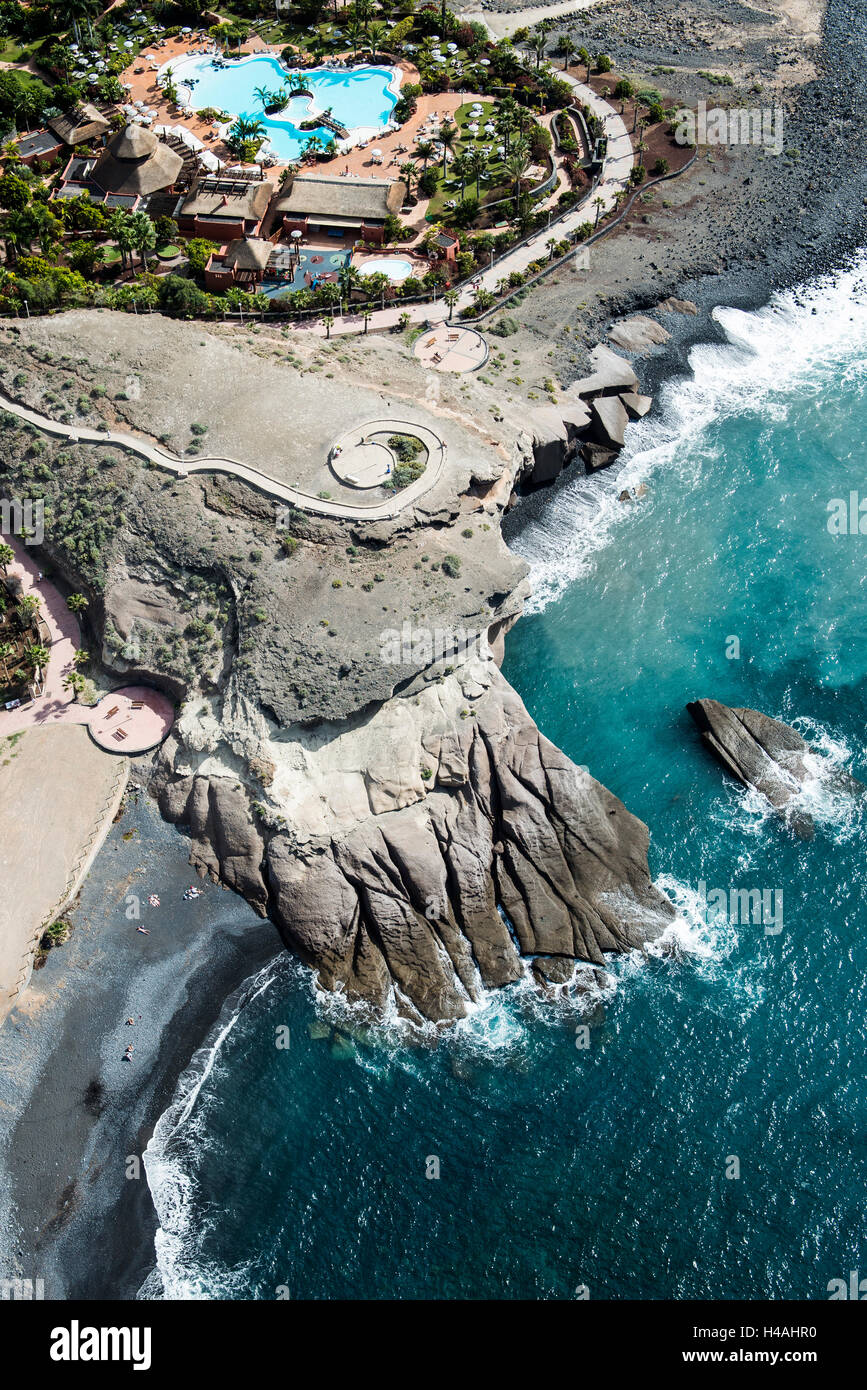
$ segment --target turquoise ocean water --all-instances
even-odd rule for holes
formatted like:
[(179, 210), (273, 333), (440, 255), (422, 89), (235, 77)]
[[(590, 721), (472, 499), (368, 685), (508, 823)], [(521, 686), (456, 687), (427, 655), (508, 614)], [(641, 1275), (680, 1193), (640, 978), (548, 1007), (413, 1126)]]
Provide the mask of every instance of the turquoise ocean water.
[[(867, 1233), (867, 925), (863, 807), (835, 788), (833, 772), (842, 767), (867, 782), (867, 536), (829, 534), (827, 502), (867, 492), (867, 285), (858, 270), (753, 314), (717, 311), (730, 345), (694, 349), (691, 379), (666, 389), (659, 417), (634, 428), (617, 472), (565, 480), (515, 543), (532, 565), (536, 598), (508, 640), (505, 671), (544, 731), (651, 826), (651, 873), (681, 908), (672, 952), (639, 954), (611, 963), (614, 984), (582, 1013), (540, 1002), (525, 984), (497, 994), (436, 1046), (408, 1046), (389, 1028), (347, 1044), (328, 1032), (342, 1022), (332, 1003), (315, 1000), (308, 971), (288, 959), (264, 973), (183, 1082), (147, 1153), (148, 1176), (160, 1216), (156, 1266), (144, 1296), (225, 1298), (332, 1297), (572, 1298), (583, 1284), (593, 1299), (827, 1297), (827, 1282), (857, 1267)], [(817, 824), (812, 842), (798, 841), (704, 755), (683, 705), (701, 695), (757, 707), (798, 726), (816, 750), (815, 777), (803, 797)], [(783, 895), (783, 931), (703, 913), (699, 882), (711, 888), (769, 888)], [(617, 494), (647, 484), (641, 500), (620, 504)], [(589, 1024), (589, 1048), (575, 1047), (580, 1024)], [(288, 1048), (274, 1046), (279, 1026), (288, 1026)]]

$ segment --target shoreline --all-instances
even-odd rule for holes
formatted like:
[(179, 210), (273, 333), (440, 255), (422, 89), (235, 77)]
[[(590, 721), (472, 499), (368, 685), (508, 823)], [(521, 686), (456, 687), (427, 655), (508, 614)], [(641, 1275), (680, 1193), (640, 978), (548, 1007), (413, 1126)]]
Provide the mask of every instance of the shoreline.
[[(23, 1223), (42, 1221), (39, 1237), (15, 1241), (24, 1254), (7, 1262), (9, 1275), (46, 1279), (46, 1297), (133, 1301), (154, 1269), (153, 1239), (159, 1222), (145, 1174), (110, 1194), (89, 1192), (81, 1208), (69, 1199), (69, 1186), (55, 1181), (55, 1210), (46, 1220), (44, 1170), (33, 1162), (32, 1151), (53, 1149), (59, 1140), (70, 1175), (95, 1169), (91, 1183), (111, 1160), (120, 1166), (130, 1154), (142, 1154), (159, 1123), (175, 1101), (185, 1077), (261, 970), (286, 951), (272, 922), (259, 920), (236, 893), (224, 898), (227, 909), (209, 928), (220, 935), (216, 950), (208, 926), (190, 929), (178, 953), (170, 948), (158, 957), (144, 997), (153, 1017), (152, 1065), (143, 1079), (127, 1086), (117, 1045), (114, 1071), (125, 1084), (95, 1114), (86, 1094), (86, 1073), (93, 1068), (81, 1051), (80, 1024), (86, 1020), (88, 1039), (118, 1031), (113, 1019), (127, 1008), (103, 999), (94, 1014), (85, 983), (67, 1005), (61, 986), (72, 986), (85, 961), (62, 953), (84, 948), (85, 936), (111, 930), (106, 920), (91, 926), (113, 884), (121, 896), (127, 883), (118, 878), (114, 855), (128, 848), (122, 839), (134, 823), (147, 831), (149, 853), (158, 852), (161, 872), (186, 885), (193, 873), (187, 862), (188, 839), (162, 820), (154, 803), (141, 792), (137, 808), (113, 827), (83, 889), (70, 944), (50, 956), (45, 981), (54, 984), (60, 1038), (25, 1095), (7, 1146), (0, 1137), (0, 1164)], [(654, 392), (689, 373), (688, 352), (699, 343), (728, 341), (710, 316), (711, 309), (732, 301), (711, 293), (698, 317), (683, 319), (681, 333), (647, 355), (629, 354), (640, 370), (642, 386)], [(574, 474), (566, 468), (553, 487), (524, 496), (513, 514), (518, 527), (536, 507), (542, 508)], [(75, 1120), (56, 1133), (51, 1098), (76, 1093)], [(793, 287), (783, 284), (765, 294), (744, 292), (736, 306), (747, 311), (764, 307), (775, 290)], [(6, 1031), (0, 1032), (0, 1078), (14, 1065)], [(37, 1086), (43, 1095), (41, 1116), (27, 1117)], [(166, 989), (166, 970), (181, 961), (185, 972)], [(6, 1212), (0, 1213), (0, 1249), (9, 1241)], [(40, 1126), (40, 1142), (34, 1146), (25, 1134), (29, 1122)], [(130, 977), (125, 966), (110, 984), (128, 986)], [(202, 881), (208, 897), (230, 891)], [(26, 1032), (21, 1038), (21, 1056), (29, 1055)], [(97, 1265), (86, 1253), (96, 1248), (102, 1253)], [(63, 1275), (64, 1268), (79, 1271), (73, 1280)], [(0, 1102), (6, 1098), (4, 1081), (0, 1079)], [(122, 1144), (124, 1133), (136, 1142)]]
[[(11, 1121), (0, 1139), (4, 1208), (0, 1216), (0, 1248), (4, 1277), (44, 1278), (46, 1299), (133, 1300), (154, 1265), (153, 1238), (158, 1224), (142, 1162), (138, 1179), (127, 1178), (129, 1158), (140, 1158), (159, 1118), (170, 1104), (182, 1074), (212, 1030), (231, 996), (257, 971), (285, 950), (272, 923), (259, 919), (238, 896), (204, 881), (200, 900), (184, 902), (181, 894), (195, 876), (187, 863), (187, 840), (161, 819), (153, 803), (141, 795), (112, 830), (82, 890), (69, 943), (54, 951), (0, 1034), (0, 1107)], [(138, 934), (135, 921), (126, 921), (124, 904), (131, 889), (142, 898), (141, 921), (150, 934)], [(161, 896), (159, 910), (146, 905), (152, 888)], [(135, 1046), (131, 1065), (122, 1060), (128, 1040)]]

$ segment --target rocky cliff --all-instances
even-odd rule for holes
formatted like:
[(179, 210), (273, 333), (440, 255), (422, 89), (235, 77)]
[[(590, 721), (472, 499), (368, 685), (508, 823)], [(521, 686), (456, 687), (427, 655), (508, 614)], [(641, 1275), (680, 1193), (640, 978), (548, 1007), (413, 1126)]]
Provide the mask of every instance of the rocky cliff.
[(270, 785), (252, 811), (247, 791), (223, 761), (229, 752), (216, 731), (232, 724), (203, 707), (187, 713), (163, 752), (155, 778), (160, 805), (166, 818), (190, 828), (195, 866), (230, 884), (276, 921), (288, 945), (318, 970), (321, 985), (418, 1021), (459, 1019), (483, 989), (516, 981), (536, 956), (602, 963), (605, 951), (623, 952), (657, 936), (674, 918), (672, 906), (653, 886), (647, 868), (648, 831), (616, 798), (542, 736), (491, 658), (478, 655), (418, 700), (391, 700), (365, 721), (315, 732), (263, 730), (256, 757), (267, 765)]
[[(177, 454), (194, 452), (205, 431), (210, 456), (244, 461), (304, 492), (314, 506), (278, 509), (265, 491), (214, 471), (177, 478), (117, 445), (55, 440), (9, 416), (0, 448), (0, 491), (45, 500), (45, 566), (89, 599), (87, 648), (94, 654), (90, 675), (104, 689), (133, 678), (153, 682), (178, 697), (179, 719), (148, 774), (165, 817), (190, 833), (192, 863), (274, 918), (288, 946), (317, 969), (321, 986), (417, 1021), (458, 1019), (486, 989), (530, 973), (545, 992), (565, 987), (573, 964), (638, 946), (662, 931), (675, 914), (648, 877), (646, 829), (618, 800), (545, 740), (499, 671), (505, 634), (520, 614), (526, 593), (525, 567), (501, 540), (500, 519), (519, 481), (573, 460), (587, 417), (636, 385), (629, 365), (603, 354), (582, 398), (562, 405), (556, 441), (530, 431), (527, 418), (505, 419), (484, 382), (425, 381), (408, 345), (393, 339), (330, 344), (299, 336), (290, 351), (280, 330), (245, 338), (232, 330), (107, 315), (72, 314), (6, 328), (0, 385), (13, 398), (62, 420), (72, 392), (82, 420), (162, 439)], [(433, 486), (386, 521), (317, 517), (315, 499), (358, 500), (328, 469), (330, 443), (354, 421), (384, 417), (418, 422), (444, 442), (444, 465)], [(339, 363), (340, 391), (327, 381)]]

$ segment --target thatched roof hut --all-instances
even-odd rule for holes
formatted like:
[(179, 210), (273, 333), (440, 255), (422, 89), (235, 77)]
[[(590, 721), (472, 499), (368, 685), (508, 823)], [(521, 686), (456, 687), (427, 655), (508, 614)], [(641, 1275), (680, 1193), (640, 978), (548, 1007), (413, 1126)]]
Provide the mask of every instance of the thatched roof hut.
[(100, 138), (110, 130), (110, 121), (91, 103), (84, 103), (71, 111), (48, 120), (47, 125), (64, 143), (70, 146)]
[(155, 136), (150, 130), (138, 125), (129, 125), (110, 139), (91, 173), (91, 180), (107, 193), (128, 196), (145, 196), (170, 187), (175, 183), (183, 166), (183, 159)]

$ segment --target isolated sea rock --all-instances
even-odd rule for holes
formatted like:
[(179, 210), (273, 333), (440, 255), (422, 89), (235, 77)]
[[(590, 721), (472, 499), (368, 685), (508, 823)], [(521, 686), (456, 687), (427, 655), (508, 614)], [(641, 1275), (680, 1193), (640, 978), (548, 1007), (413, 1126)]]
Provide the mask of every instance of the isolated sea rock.
[(698, 306), (692, 301), (673, 297), (669, 297), (659, 303), (657, 307), (657, 312), (686, 314), (694, 316), (699, 313)]
[(800, 838), (811, 838), (814, 832), (813, 817), (790, 804), (811, 774), (804, 760), (810, 749), (803, 738), (791, 727), (760, 712), (749, 708), (732, 708), (712, 699), (701, 699), (687, 704), (687, 709), (700, 731), (704, 743), (730, 773), (745, 785), (754, 788), (777, 810), (784, 814)]

